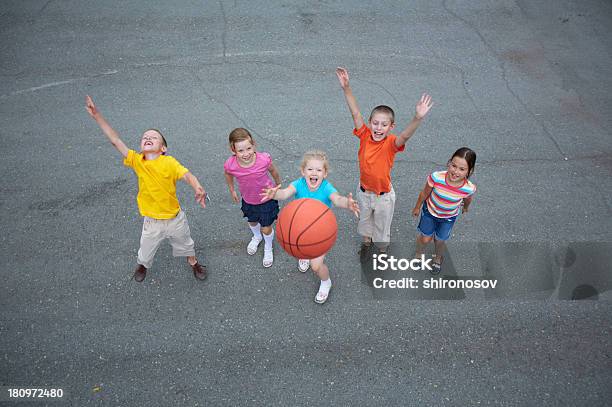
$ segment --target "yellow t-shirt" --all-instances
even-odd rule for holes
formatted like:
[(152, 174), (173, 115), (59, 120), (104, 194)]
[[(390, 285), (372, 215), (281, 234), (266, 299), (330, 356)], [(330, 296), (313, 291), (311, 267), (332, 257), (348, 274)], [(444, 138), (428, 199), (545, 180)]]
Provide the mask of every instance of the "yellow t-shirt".
[(143, 154), (138, 153), (133, 150), (129, 150), (128, 155), (124, 160), (124, 165), (133, 169), (138, 178), (139, 190), (137, 198), (138, 207), (141, 215), (157, 219), (170, 219), (175, 217), (181, 209), (176, 195), (176, 182), (188, 172), (188, 168), (183, 167), (174, 157), (162, 155), (153, 160), (145, 160)]

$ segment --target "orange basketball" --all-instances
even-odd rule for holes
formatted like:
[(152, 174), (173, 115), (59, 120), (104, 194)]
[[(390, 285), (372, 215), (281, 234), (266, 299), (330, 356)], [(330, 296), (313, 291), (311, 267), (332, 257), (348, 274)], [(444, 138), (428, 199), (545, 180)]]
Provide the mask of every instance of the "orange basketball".
[(287, 253), (299, 259), (312, 259), (320, 256), (328, 252), (334, 244), (337, 236), (337, 222), (332, 210), (320, 201), (309, 198), (303, 198), (292, 201), (281, 210), (276, 224), (276, 238)]

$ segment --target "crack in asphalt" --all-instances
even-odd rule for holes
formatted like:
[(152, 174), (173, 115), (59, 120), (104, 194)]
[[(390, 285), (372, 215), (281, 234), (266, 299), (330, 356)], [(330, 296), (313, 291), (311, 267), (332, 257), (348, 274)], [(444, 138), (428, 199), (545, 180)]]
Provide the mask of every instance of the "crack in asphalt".
[(479, 30), (471, 23), (451, 10), (450, 9), (447, 4), (447, 0), (442, 0), (442, 6), (447, 12), (458, 20), (462, 22), (472, 30), (495, 58), (498, 61), (498, 65), (501, 70), (501, 77), (505, 84), (505, 86), (509, 93), (513, 96), (526, 112), (541, 128), (543, 132), (555, 147), (561, 158), (566, 158), (566, 154), (546, 126), (532, 111), (512, 88), (507, 78), (507, 70), (504, 61), (501, 60), (492, 45), (487, 41)]
[(223, 19), (223, 28), (221, 37), (223, 52), (223, 56), (224, 60), (226, 58), (227, 48), (226, 39), (227, 41), (227, 32), (228, 22), (223, 3), (223, 1), (221, 0), (218, 1), (221, 11)]
[(299, 156), (287, 151), (278, 145), (279, 143), (265, 136), (261, 133), (257, 131), (244, 120), (229, 104), (220, 98), (216, 98), (207, 91), (202, 80), (194, 70), (190, 70), (191, 73), (200, 87), (202, 91), (213, 103), (217, 103), (222, 105), (236, 118), (243, 124), (245, 128), (249, 129), (256, 136), (264, 140), (273, 148), (275, 148), (280, 152), (286, 156), (290, 156), (295, 158), (299, 158)]

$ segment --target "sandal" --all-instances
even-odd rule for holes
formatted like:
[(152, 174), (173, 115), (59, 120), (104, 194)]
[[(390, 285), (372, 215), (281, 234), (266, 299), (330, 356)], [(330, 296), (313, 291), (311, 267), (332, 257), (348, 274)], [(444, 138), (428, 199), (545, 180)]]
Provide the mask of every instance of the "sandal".
[(273, 262), (273, 251), (271, 248), (270, 250), (264, 249), (263, 266), (263, 267), (268, 268), (272, 266)]
[(247, 246), (247, 253), (250, 255), (254, 255), (257, 251), (258, 246), (263, 239), (262, 238), (258, 238), (254, 236), (253, 236), (251, 240)]
[(325, 290), (320, 288), (318, 292), (315, 297), (314, 302), (318, 304), (324, 304), (327, 300), (329, 296), (329, 291), (331, 290), (331, 286), (326, 292)]
[(433, 257), (434, 259), (431, 264), (432, 265), (432, 269), (430, 270), (430, 274), (435, 275), (436, 275), (440, 274), (442, 270), (441, 266), (442, 262), (442, 258), (440, 257), (439, 263), (435, 260), (439, 257), (434, 255)]
[(298, 264), (298, 268), (300, 272), (304, 273), (309, 269), (310, 265), (310, 260), (304, 259), (299, 259)]

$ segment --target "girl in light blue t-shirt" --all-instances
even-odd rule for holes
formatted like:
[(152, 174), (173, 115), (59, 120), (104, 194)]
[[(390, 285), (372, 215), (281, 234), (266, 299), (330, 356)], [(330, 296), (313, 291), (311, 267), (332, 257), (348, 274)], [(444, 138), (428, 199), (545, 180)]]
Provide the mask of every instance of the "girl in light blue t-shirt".
[[(295, 198), (310, 198), (319, 200), (329, 207), (332, 207), (332, 203), (336, 206), (352, 210), (357, 217), (359, 213), (359, 206), (350, 193), (346, 196), (341, 196), (331, 183), (326, 180), (329, 168), (329, 164), (325, 152), (314, 150), (304, 154), (301, 165), (302, 178), (295, 180), (286, 188), (280, 190), (280, 185), (262, 190), (262, 201), (268, 199), (285, 200), (295, 196)], [(298, 268), (301, 272), (306, 272), (310, 266), (321, 281), (314, 301), (322, 305), (327, 299), (332, 286), (328, 268), (324, 261), (325, 253), (319, 257), (311, 260), (299, 259)]]

